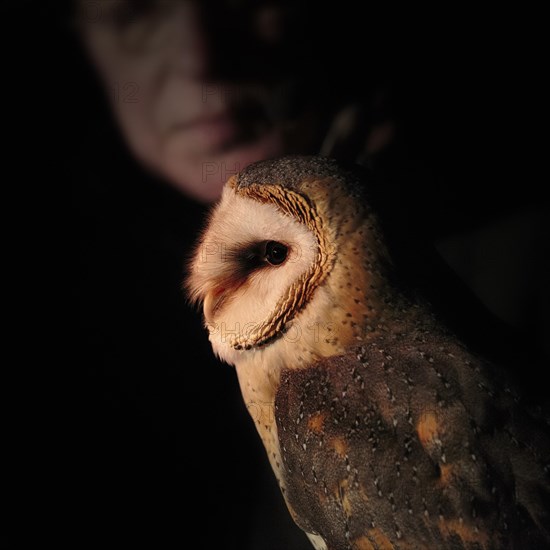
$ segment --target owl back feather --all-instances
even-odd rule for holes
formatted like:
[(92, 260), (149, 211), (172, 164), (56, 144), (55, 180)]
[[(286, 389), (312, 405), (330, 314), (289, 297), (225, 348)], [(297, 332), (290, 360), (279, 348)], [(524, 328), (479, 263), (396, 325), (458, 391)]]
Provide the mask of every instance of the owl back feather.
[(320, 535), (329, 550), (380, 548), (499, 549), (549, 548), (550, 450), (546, 419), (529, 414), (513, 391), (491, 366), (471, 355), (449, 335), (431, 333), (429, 337), (415, 326), (408, 332), (397, 327), (366, 345), (351, 349), (346, 354), (322, 360), (308, 369), (283, 373), (276, 400), (276, 415), (287, 500), (303, 530)]

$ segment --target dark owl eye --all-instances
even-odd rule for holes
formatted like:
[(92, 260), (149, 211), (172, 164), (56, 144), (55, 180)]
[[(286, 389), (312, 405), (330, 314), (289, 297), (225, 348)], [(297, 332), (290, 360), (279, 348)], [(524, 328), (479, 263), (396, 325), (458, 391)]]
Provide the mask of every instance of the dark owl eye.
[(265, 245), (265, 260), (270, 264), (275, 266), (279, 265), (283, 263), (287, 257), (288, 251), (288, 247), (281, 243), (274, 241), (268, 241)]

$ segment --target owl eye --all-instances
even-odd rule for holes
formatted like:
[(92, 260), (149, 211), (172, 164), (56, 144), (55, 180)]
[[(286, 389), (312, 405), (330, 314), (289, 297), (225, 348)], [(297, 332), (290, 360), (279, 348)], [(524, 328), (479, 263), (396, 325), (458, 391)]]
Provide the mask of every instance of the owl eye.
[(281, 264), (286, 260), (288, 252), (288, 247), (281, 243), (274, 241), (267, 241), (265, 245), (265, 259), (268, 263), (272, 265), (277, 266)]

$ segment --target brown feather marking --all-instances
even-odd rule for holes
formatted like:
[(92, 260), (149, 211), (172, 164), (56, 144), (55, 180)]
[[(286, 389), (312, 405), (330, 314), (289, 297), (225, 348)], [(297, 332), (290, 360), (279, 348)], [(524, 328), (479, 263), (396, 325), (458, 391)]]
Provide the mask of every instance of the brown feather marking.
[(437, 420), (434, 414), (430, 412), (422, 415), (420, 420), (417, 425), (417, 433), (420, 441), (423, 446), (426, 447), (435, 439), (438, 437), (439, 428)]
[(323, 489), (318, 491), (317, 494), (319, 501), (323, 506), (327, 504), (328, 498), (327, 494), (325, 494), (324, 489), (323, 487)]
[(394, 547), (389, 538), (379, 529), (371, 529), (367, 531), (369, 535), (374, 541), (377, 546), (378, 550), (393, 550)]
[(449, 538), (456, 534), (464, 543), (470, 544), (477, 543), (484, 549), (489, 543), (489, 536), (484, 532), (480, 531), (460, 520), (439, 520), (439, 529), (444, 538)]
[(311, 416), (308, 421), (308, 429), (318, 435), (322, 434), (324, 430), (324, 425), (326, 418), (327, 414), (325, 413), (318, 412)]
[(375, 548), (369, 539), (365, 536), (361, 536), (353, 542), (353, 546), (354, 550), (376, 550)]
[(351, 502), (349, 498), (348, 491), (349, 482), (346, 478), (339, 483), (338, 488), (338, 492), (337, 496), (341, 504), (345, 514), (349, 517), (352, 512), (352, 506)]
[(343, 439), (339, 437), (334, 437), (336, 438), (331, 439), (330, 443), (333, 448), (340, 457), (344, 459), (347, 454), (349, 449), (347, 444)]
[(394, 546), (386, 535), (379, 529), (374, 528), (367, 530), (368, 536), (363, 536), (357, 539), (353, 543), (354, 550), (394, 550)]
[(440, 476), (439, 483), (444, 486), (449, 484), (453, 475), (453, 467), (449, 464), (440, 464)]

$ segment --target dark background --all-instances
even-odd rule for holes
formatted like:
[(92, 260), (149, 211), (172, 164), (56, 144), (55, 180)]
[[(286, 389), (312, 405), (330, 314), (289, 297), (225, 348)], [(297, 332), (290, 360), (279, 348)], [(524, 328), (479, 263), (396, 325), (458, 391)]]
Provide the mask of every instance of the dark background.
[[(71, 359), (71, 404), (65, 412), (73, 424), (64, 441), (72, 448), (66, 468), (70, 487), (65, 519), (59, 527), (75, 548), (147, 545), (156, 548), (190, 547), (190, 533), (199, 538), (198, 548), (273, 550), (309, 548), (308, 543), (291, 523), (240, 395), (233, 369), (214, 360), (199, 314), (187, 305), (181, 289), (184, 264), (208, 211), (140, 167), (127, 150), (110, 113), (101, 85), (71, 26), (69, 3), (47, 6), (26, 2), (7, 7), (9, 25), (33, 39), (32, 57), (21, 46), (21, 63), (28, 63), (33, 78), (45, 79), (52, 94), (51, 119), (57, 135), (55, 161), (43, 168), (48, 177), (56, 179), (71, 201), (65, 237), (72, 311), (68, 338), (59, 344)], [(394, 232), (435, 247), (447, 263), (433, 253), (408, 258), (411, 281), (426, 292), (452, 326), (477, 349), (515, 370), (529, 387), (535, 386), (548, 360), (548, 209), (541, 192), (548, 175), (539, 169), (543, 157), (542, 80), (536, 29), (515, 14), (426, 14), (423, 25), (408, 19), (408, 14), (359, 14), (345, 4), (322, 12), (314, 5), (307, 10), (307, 29), (300, 38), (308, 55), (296, 53), (296, 70), (303, 70), (327, 103), (364, 98), (370, 123), (388, 116), (398, 128), (391, 146), (372, 162), (378, 198)], [(376, 90), (384, 90), (382, 103), (372, 101)], [(339, 86), (323, 89), (327, 81)]]

